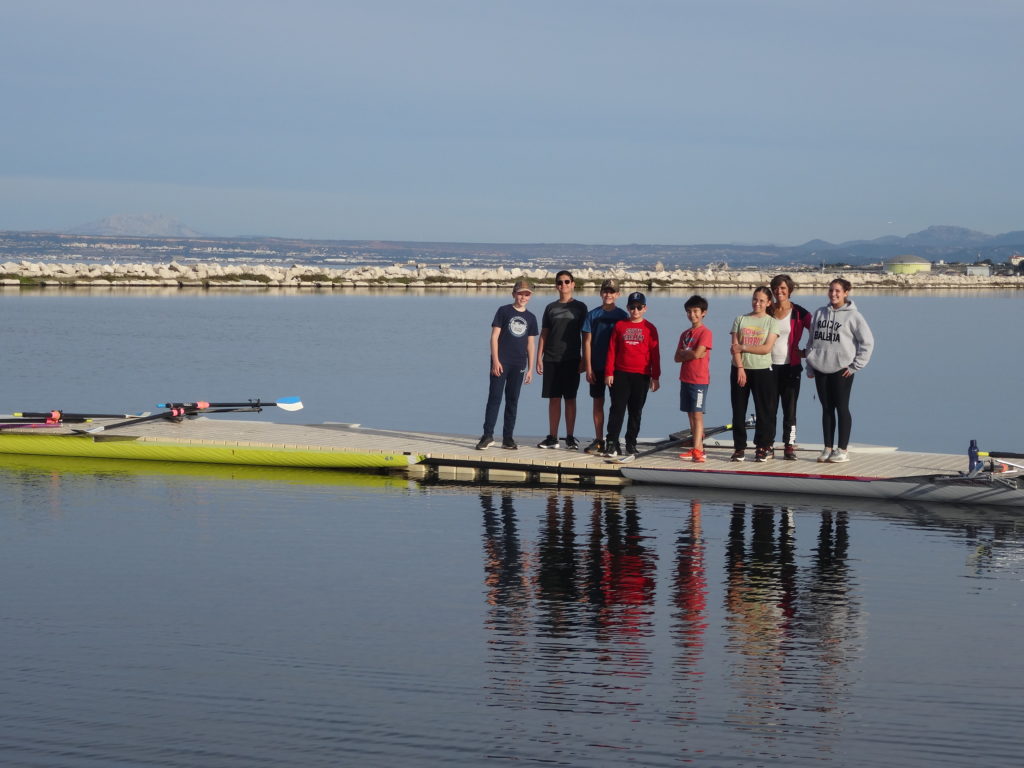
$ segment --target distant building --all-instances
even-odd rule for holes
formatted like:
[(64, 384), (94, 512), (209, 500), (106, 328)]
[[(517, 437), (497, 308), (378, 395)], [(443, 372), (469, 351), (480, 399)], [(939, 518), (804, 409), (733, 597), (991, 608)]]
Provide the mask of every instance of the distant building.
[(929, 272), (932, 268), (932, 263), (926, 259), (913, 255), (899, 255), (883, 263), (883, 271), (887, 273), (898, 274), (912, 274), (920, 272)]
[(1018, 266), (1024, 259), (1024, 255), (1014, 252), (1009, 258), (1009, 263), (1013, 266)]
[(991, 265), (985, 264), (966, 265), (966, 275), (969, 276), (990, 277), (992, 270)]

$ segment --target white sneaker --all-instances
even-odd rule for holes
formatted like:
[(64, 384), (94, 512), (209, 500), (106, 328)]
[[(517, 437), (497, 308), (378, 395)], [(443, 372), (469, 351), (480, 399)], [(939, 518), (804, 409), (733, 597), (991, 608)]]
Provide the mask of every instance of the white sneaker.
[(828, 462), (833, 452), (833, 449), (827, 446), (818, 457), (817, 460), (818, 463), (823, 463)]
[(831, 454), (828, 460), (829, 463), (841, 463), (850, 461), (848, 451), (836, 448)]

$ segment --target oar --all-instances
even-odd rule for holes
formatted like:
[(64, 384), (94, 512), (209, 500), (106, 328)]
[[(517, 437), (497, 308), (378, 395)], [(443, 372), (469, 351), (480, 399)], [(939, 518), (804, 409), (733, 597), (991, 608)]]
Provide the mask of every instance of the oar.
[(182, 408), (188, 411), (206, 411), (212, 408), (237, 408), (258, 410), (262, 408), (279, 408), (285, 411), (302, 411), (302, 399), (298, 397), (279, 397), (277, 402), (265, 402), (258, 398), (244, 402), (205, 402), (201, 400), (197, 402), (157, 402), (157, 408), (167, 408), (171, 409)]
[(46, 412), (16, 412), (11, 415), (15, 417), (22, 417), (28, 419), (44, 419), (69, 422), (77, 422), (95, 419), (112, 418), (110, 419), (123, 418), (136, 418), (150, 415), (150, 411), (133, 414), (129, 413), (111, 414), (87, 413), (71, 413), (58, 410)]
[(19, 423), (27, 425), (32, 424), (51, 424), (58, 425), (62, 423), (80, 423), (92, 421), (92, 418), (83, 417), (49, 418), (42, 416), (33, 418), (29, 417), (10, 417), (2, 416), (4, 423), (14, 425)]
[(205, 413), (252, 411), (260, 411), (263, 406), (274, 406), (289, 411), (296, 411), (302, 409), (303, 405), (300, 398), (296, 397), (279, 398), (276, 402), (263, 402), (257, 399), (244, 403), (215, 403), (200, 401), (189, 403), (165, 403), (157, 405), (168, 410), (142, 417), (130, 419), (112, 424), (102, 425), (80, 431), (92, 434), (160, 419), (175, 420), (179, 421), (188, 416), (194, 416)]
[(57, 422), (49, 422), (27, 421), (29, 422), (5, 423), (0, 423), (0, 430), (19, 429), (50, 428), (60, 428), (64, 424)]
[[(618, 457), (607, 459), (611, 463), (627, 463), (639, 458), (679, 445), (691, 437), (690, 429), (682, 432), (674, 433), (669, 440), (657, 443), (652, 447), (636, 454), (628, 454)], [(732, 423), (705, 429), (704, 438), (732, 430)], [(754, 426), (754, 420), (749, 418), (745, 425), (748, 429)]]
[(1011, 458), (1024, 459), (1024, 454), (1011, 452), (987, 452), (979, 451), (977, 455), (987, 457), (994, 459), (1002, 460), (1000, 463), (1019, 469), (1024, 469), (1024, 464), (1020, 464), (1006, 460)]
[(981, 456), (995, 458), (1009, 458), (1024, 459), (1024, 453), (1004, 452), (997, 451), (995, 452), (988, 451), (990, 452), (979, 451), (977, 455)]
[(180, 420), (189, 414), (183, 409), (171, 409), (163, 412), (132, 418), (111, 424), (100, 425), (83, 430), (74, 430), (75, 432), (93, 434), (119, 428), (162, 419), (175, 420)]

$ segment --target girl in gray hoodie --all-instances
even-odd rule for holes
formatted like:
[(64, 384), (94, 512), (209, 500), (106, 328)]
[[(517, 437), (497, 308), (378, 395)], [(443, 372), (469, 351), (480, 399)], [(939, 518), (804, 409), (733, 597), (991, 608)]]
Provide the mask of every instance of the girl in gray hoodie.
[[(848, 296), (852, 286), (848, 280), (838, 278), (829, 283), (829, 304), (816, 310), (811, 321), (810, 338), (806, 351), (809, 378), (814, 378), (823, 413), (822, 420), (824, 449), (817, 461), (835, 463), (849, 461), (848, 447), (852, 424), (849, 403), (855, 372), (864, 368), (869, 362), (874, 345), (874, 339), (868, 324)], [(838, 442), (835, 438), (838, 425)]]

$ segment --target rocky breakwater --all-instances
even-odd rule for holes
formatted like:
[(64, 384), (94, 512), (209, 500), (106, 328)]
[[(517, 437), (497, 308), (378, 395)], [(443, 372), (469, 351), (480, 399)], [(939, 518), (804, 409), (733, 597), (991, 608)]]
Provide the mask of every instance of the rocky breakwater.
[[(52, 263), (23, 261), (0, 264), (0, 286), (27, 288), (101, 288), (126, 287), (302, 289), (340, 289), (359, 288), (508, 289), (517, 277), (525, 275), (540, 284), (553, 283), (555, 271), (524, 266), (514, 267), (456, 269), (446, 265), (395, 264), (387, 267), (365, 266), (344, 268), (298, 265), (287, 267), (259, 264), (250, 265), (190, 264), (117, 264)], [(580, 290), (595, 290), (602, 280), (615, 276), (625, 290), (690, 289), (748, 289), (768, 283), (778, 271), (738, 270), (703, 268), (688, 270), (630, 270), (620, 267), (573, 269)], [(987, 277), (930, 273), (906, 275), (850, 270), (841, 273), (788, 269), (804, 293), (824, 289), (832, 278), (843, 275), (859, 289), (952, 289), (1024, 288), (1024, 277)]]

